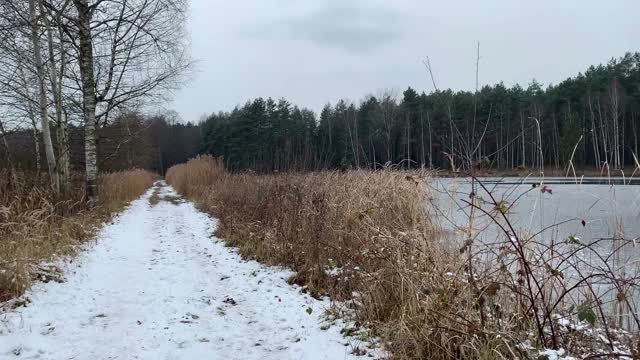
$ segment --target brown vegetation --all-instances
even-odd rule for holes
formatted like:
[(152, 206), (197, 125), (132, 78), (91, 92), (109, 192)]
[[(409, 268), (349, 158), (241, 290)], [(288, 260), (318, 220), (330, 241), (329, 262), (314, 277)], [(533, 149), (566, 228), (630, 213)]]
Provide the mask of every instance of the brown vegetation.
[[(217, 235), (239, 250), (243, 256), (271, 264), (287, 265), (297, 272), (291, 280), (315, 296), (328, 295), (352, 307), (356, 327), (344, 330), (350, 334), (370, 330), (381, 339), (396, 359), (451, 359), (458, 358), (481, 359), (537, 357), (537, 348), (564, 348), (571, 353), (600, 356), (622, 349), (630, 356), (636, 352), (629, 333), (613, 329), (604, 305), (611, 291), (600, 294), (597, 289), (615, 289), (626, 283), (625, 295), (637, 287), (635, 275), (618, 273), (579, 261), (585, 255), (602, 252), (598, 244), (584, 244), (574, 239), (549, 245), (537, 239), (509, 230), (508, 207), (478, 183), (468, 199), (471, 216), (468, 230), (457, 234), (445, 232), (431, 220), (429, 173), (393, 171), (362, 171), (261, 175), (250, 173), (231, 174), (225, 172), (221, 160), (210, 157), (201, 157), (168, 170), (167, 180), (179, 192), (196, 201), (201, 208), (219, 218)], [(475, 241), (482, 226), (476, 221), (481, 215), (505, 229), (505, 233), (489, 245)], [(574, 329), (596, 325), (589, 337)], [(627, 296), (618, 297), (618, 302), (631, 301)]]
[(21, 294), (28, 289), (34, 278), (48, 278), (57, 275), (45, 274), (50, 271), (55, 271), (55, 267), (41, 267), (42, 264), (76, 252), (81, 244), (92, 237), (99, 225), (128, 202), (138, 197), (152, 185), (156, 175), (142, 170), (132, 170), (108, 174), (100, 175), (100, 203), (98, 208), (89, 210), (86, 205), (85, 195), (81, 178), (74, 179), (73, 191), (68, 200), (63, 201), (56, 198), (49, 186), (47, 179), (35, 178), (33, 174), (21, 174), (19, 184), (10, 184), (8, 176), (0, 174), (0, 302)]
[(119, 208), (124, 204), (129, 202), (137, 198), (150, 188), (156, 179), (156, 175), (144, 170), (135, 169), (135, 170), (124, 171), (101, 175), (98, 180), (100, 192), (99, 196), (100, 202), (100, 206), (111, 211)]
[(464, 262), (457, 249), (444, 243), (436, 225), (430, 222), (426, 207), (426, 188), (419, 173), (380, 171), (325, 172), (304, 175), (288, 174), (263, 176), (251, 174), (224, 174), (221, 162), (208, 157), (202, 157), (169, 170), (167, 180), (179, 192), (197, 200), (200, 206), (219, 218), (220, 224), (217, 234), (231, 245), (238, 247), (244, 256), (272, 264), (283, 264), (292, 267), (297, 273), (292, 281), (304, 286), (314, 295), (330, 294), (334, 299), (349, 301), (354, 304), (357, 323), (366, 324), (384, 339), (397, 358), (451, 358), (470, 355), (470, 350), (488, 345), (471, 321), (460, 323), (474, 305), (458, 294), (470, 292), (469, 286), (457, 276), (448, 276), (461, 270)]

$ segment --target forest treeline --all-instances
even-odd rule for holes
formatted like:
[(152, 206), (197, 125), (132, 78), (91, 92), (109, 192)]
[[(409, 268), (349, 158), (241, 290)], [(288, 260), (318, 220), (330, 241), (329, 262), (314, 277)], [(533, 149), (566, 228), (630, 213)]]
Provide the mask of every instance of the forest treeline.
[(526, 88), (519, 85), (508, 87), (501, 83), (471, 91), (436, 90), (428, 94), (408, 88), (399, 99), (391, 93), (366, 97), (358, 103), (343, 100), (325, 106), (317, 117), (312, 110), (299, 107), (283, 99), (278, 100), (258, 98), (232, 110), (211, 115), (202, 126), (203, 139), (202, 151), (224, 157), (226, 166), (235, 170), (249, 169), (261, 172), (347, 168), (377, 168), (390, 165), (405, 167), (430, 167), (465, 170), (475, 167), (508, 168), (538, 168), (542, 166), (561, 168), (567, 165), (573, 154), (573, 164), (577, 167), (604, 169), (618, 169), (635, 164), (634, 155), (638, 153), (640, 101), (640, 53), (628, 53), (603, 65), (592, 66), (576, 76), (545, 88), (534, 80)]
[[(404, 168), (434, 168), (464, 170), (480, 167), (498, 169), (554, 167), (564, 169), (572, 157), (575, 167), (605, 171), (635, 166), (640, 132), (640, 53), (629, 53), (602, 65), (592, 66), (576, 76), (546, 87), (534, 80), (526, 88), (518, 85), (508, 87), (501, 83), (471, 91), (436, 90), (428, 94), (409, 88), (399, 96), (390, 92), (367, 96), (357, 103), (343, 100), (325, 106), (319, 114), (291, 103), (284, 99), (258, 98), (227, 112), (214, 113), (199, 123), (181, 123), (174, 113), (147, 115), (133, 111), (120, 113), (96, 129), (97, 162), (101, 171), (114, 171), (134, 167), (145, 168), (162, 174), (171, 166), (203, 153), (224, 157), (226, 167), (232, 170), (251, 170), (259, 172), (362, 168), (376, 169), (391, 165)], [(0, 165), (26, 170), (43, 170), (47, 167), (41, 131), (34, 126), (7, 128), (5, 120), (0, 147)], [(85, 126), (68, 123), (69, 163), (72, 170), (82, 171), (85, 167)], [(64, 152), (58, 146), (58, 125), (52, 122), (50, 131), (55, 154)]]
[[(171, 113), (148, 116), (134, 111), (116, 117), (97, 131), (98, 165), (105, 173), (136, 168), (147, 169), (159, 174), (164, 174), (169, 167), (184, 162), (196, 156), (201, 150), (201, 127), (189, 122), (185, 124), (176, 119), (176, 113)], [(39, 172), (44, 169), (45, 157), (41, 150), (43, 146), (41, 137), (31, 129), (19, 128), (5, 135), (6, 145), (0, 146), (0, 167), (8, 168), (8, 158), (13, 162), (12, 166), (22, 171), (34, 171)], [(70, 165), (71, 171), (80, 173), (85, 169), (84, 128), (71, 125), (67, 128), (68, 136)], [(56, 135), (57, 131), (53, 131), (53, 144), (58, 144)], [(59, 147), (53, 146), (56, 152), (60, 151)]]

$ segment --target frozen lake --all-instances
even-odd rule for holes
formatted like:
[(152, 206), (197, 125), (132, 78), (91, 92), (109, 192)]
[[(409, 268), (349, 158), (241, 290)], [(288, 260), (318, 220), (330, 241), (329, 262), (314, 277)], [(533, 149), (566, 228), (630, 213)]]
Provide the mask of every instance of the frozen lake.
[[(606, 179), (590, 178), (578, 184), (564, 178), (479, 178), (479, 183), (469, 178), (436, 178), (431, 180), (429, 207), (432, 214), (449, 237), (462, 245), (471, 236), (474, 240), (472, 244), (476, 256), (478, 267), (495, 268), (500, 255), (505, 248), (511, 248), (509, 237), (505, 233), (505, 228), (511, 237), (511, 226), (528, 252), (528, 257), (538, 271), (546, 272), (550, 265), (564, 274), (561, 282), (566, 289), (590, 274), (605, 273), (590, 284), (604, 303), (603, 308), (614, 325), (630, 330), (639, 330), (638, 322), (634, 321), (640, 308), (640, 245), (640, 202), (640, 183), (621, 178), (611, 179), (611, 183)], [(570, 297), (573, 305), (592, 297), (586, 287), (576, 289)], [(470, 228), (471, 198), (475, 198), (477, 207)], [(630, 302), (626, 306), (619, 297), (621, 291)], [(513, 263), (512, 272), (517, 269), (518, 263)], [(547, 280), (549, 285), (553, 288), (554, 280)], [(501, 211), (505, 212), (508, 222), (504, 220)], [(538, 273), (538, 277), (545, 278), (544, 274)]]
[[(477, 179), (487, 188), (486, 192), (476, 181), (475, 192), (478, 197), (486, 201), (491, 201), (488, 191), (508, 209), (507, 216), (515, 229), (523, 234), (536, 234), (547, 242), (552, 240), (561, 241), (570, 236), (578, 237), (587, 243), (597, 239), (619, 237), (626, 239), (639, 239), (640, 233), (640, 182), (621, 178), (604, 179), (600, 178), (584, 178), (582, 183), (576, 184), (573, 179), (561, 178), (502, 178), (490, 177)], [(473, 186), (471, 178), (435, 178), (431, 184), (432, 190), (431, 203), (435, 214), (445, 229), (467, 228), (469, 221), (470, 206), (464, 201), (469, 201)], [(490, 218), (481, 214), (477, 226), (488, 226), (487, 231), (480, 232), (479, 238), (484, 241), (496, 236), (495, 229)], [(483, 207), (490, 211), (493, 206), (486, 203)]]

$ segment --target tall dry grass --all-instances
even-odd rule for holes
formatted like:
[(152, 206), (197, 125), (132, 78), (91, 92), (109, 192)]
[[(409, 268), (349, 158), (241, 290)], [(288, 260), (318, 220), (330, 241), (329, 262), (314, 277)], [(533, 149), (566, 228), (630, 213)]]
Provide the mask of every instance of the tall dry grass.
[(124, 204), (136, 199), (142, 195), (146, 190), (150, 188), (157, 179), (157, 175), (145, 170), (138, 169), (104, 174), (100, 175), (98, 180), (99, 198), (99, 205), (104, 210), (105, 208), (111, 211), (117, 210)]
[(73, 181), (73, 190), (67, 200), (62, 201), (56, 198), (48, 186), (46, 179), (37, 177), (32, 174), (21, 174), (19, 183), (10, 185), (7, 177), (0, 173), (0, 303), (23, 293), (29, 288), (34, 279), (55, 280), (60, 276), (53, 267), (43, 265), (62, 256), (74, 254), (82, 243), (93, 237), (98, 226), (128, 202), (138, 197), (154, 183), (155, 175), (143, 170), (134, 170), (102, 175), (99, 179), (99, 189), (100, 205), (95, 209), (87, 209), (85, 202), (85, 196), (82, 178), (77, 176)]
[(504, 353), (510, 358), (516, 350), (507, 334), (497, 336), (502, 330), (485, 326), (478, 315), (474, 291), (466, 280), (464, 256), (454, 244), (448, 243), (436, 224), (432, 223), (426, 205), (429, 194), (423, 178), (429, 174), (416, 172), (362, 171), (265, 175), (224, 173), (221, 162), (209, 157), (202, 157), (169, 170), (167, 179), (176, 189), (197, 202), (200, 207), (219, 218), (218, 236), (239, 249), (243, 256), (271, 264), (282, 264), (292, 268), (298, 273), (290, 280), (303, 286), (314, 295), (328, 295), (352, 305), (357, 325), (364, 325), (380, 336), (396, 359), (451, 359), (455, 358), (492, 359)]
[[(636, 240), (620, 237), (584, 242), (572, 235), (566, 239), (542, 238), (513, 227), (509, 209), (512, 205), (495, 196), (491, 189), (475, 178), (468, 193), (459, 194), (469, 216), (468, 226), (441, 231), (442, 212), (430, 204), (438, 189), (429, 185), (430, 174), (421, 172), (361, 171), (263, 175), (249, 173), (231, 174), (224, 171), (222, 162), (210, 157), (201, 157), (169, 170), (167, 181), (220, 220), (217, 235), (239, 249), (243, 256), (271, 264), (286, 265), (297, 271), (291, 280), (316, 296), (327, 294), (352, 307), (358, 329), (345, 329), (349, 335), (369, 328), (383, 340), (386, 348), (398, 359), (480, 359), (545, 358), (538, 350), (542, 348), (562, 348), (583, 358), (640, 358), (640, 342), (637, 335), (615, 327), (618, 315), (605, 311), (613, 305), (620, 307), (627, 318), (640, 328), (640, 319), (634, 311), (635, 293), (640, 286), (640, 276), (613, 261), (627, 246), (634, 246)], [(487, 221), (502, 230), (492, 235), (487, 242), (478, 239), (487, 228)], [(533, 186), (526, 192), (552, 193), (548, 186)], [(604, 251), (601, 245), (609, 240), (616, 244), (610, 252)], [(585, 261), (593, 257), (599, 261)]]
[(222, 159), (211, 157), (213, 156), (200, 156), (184, 164), (179, 164), (172, 167), (166, 172), (166, 181), (171, 184), (178, 191), (182, 194), (188, 197), (198, 197), (205, 193), (213, 183), (217, 179), (225, 174), (224, 165)]

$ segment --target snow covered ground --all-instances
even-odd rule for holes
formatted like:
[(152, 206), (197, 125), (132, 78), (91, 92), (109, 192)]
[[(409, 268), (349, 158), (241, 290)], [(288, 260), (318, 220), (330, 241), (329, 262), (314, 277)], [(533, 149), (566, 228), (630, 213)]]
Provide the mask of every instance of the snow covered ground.
[[(216, 221), (196, 210), (190, 202), (172, 203), (164, 200), (152, 207), (148, 200), (152, 193), (152, 188), (99, 233), (96, 244), (66, 267), (66, 283), (39, 283), (26, 295), (32, 302), (27, 306), (0, 315), (0, 359), (289, 359), (355, 359), (338, 326), (322, 327), (322, 314), (329, 302), (315, 300), (287, 283), (288, 271), (241, 260), (237, 254), (211, 235)], [(172, 188), (165, 186), (159, 188), (160, 195), (176, 195)]]

